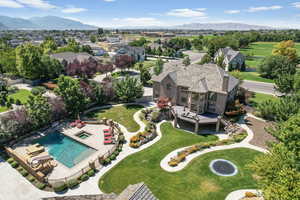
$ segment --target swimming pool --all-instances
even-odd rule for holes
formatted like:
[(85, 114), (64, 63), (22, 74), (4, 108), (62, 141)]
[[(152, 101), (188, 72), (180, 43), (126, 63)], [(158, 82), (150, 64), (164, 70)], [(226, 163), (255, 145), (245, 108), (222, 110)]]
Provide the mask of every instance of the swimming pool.
[(57, 131), (48, 134), (34, 141), (34, 143), (38, 143), (42, 145), (46, 148), (50, 155), (54, 157), (54, 159), (58, 161), (69, 168), (71, 168), (89, 156), (97, 150), (95, 150), (83, 144), (78, 142), (75, 140)]

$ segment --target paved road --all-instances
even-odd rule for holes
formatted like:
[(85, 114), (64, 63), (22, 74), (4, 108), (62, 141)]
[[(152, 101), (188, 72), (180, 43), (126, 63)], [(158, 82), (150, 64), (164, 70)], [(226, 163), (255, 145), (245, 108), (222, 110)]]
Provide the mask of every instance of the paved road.
[(275, 85), (271, 83), (258, 82), (254, 81), (250, 81), (244, 80), (241, 86), (246, 89), (253, 92), (261, 93), (273, 95), (280, 95), (280, 93), (275, 90)]

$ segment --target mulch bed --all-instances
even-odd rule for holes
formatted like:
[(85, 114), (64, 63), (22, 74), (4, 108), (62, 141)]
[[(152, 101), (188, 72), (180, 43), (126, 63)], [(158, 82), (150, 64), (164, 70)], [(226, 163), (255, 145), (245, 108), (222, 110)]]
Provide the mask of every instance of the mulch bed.
[(267, 149), (268, 147), (267, 143), (268, 144), (270, 142), (276, 142), (276, 138), (270, 134), (264, 129), (267, 127), (273, 126), (272, 125), (272, 123), (266, 122), (261, 121), (254, 118), (248, 117), (247, 120), (247, 124), (249, 127), (254, 133), (254, 137), (250, 142), (250, 144)]

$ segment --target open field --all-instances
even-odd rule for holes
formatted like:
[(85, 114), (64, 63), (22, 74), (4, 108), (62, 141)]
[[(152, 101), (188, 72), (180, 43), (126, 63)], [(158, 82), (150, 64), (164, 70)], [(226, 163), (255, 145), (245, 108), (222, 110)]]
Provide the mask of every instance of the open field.
[[(147, 149), (128, 157), (107, 173), (99, 180), (99, 186), (101, 190), (107, 193), (114, 192), (119, 193), (130, 184), (134, 184), (140, 182), (145, 182), (150, 188), (157, 198), (167, 200), (179, 200), (184, 199), (189, 200), (202, 199), (200, 200), (224, 199), (228, 193), (234, 190), (245, 188), (257, 188), (256, 183), (252, 176), (252, 173), (246, 168), (247, 164), (251, 162), (260, 153), (253, 150), (242, 148), (222, 151), (218, 151), (206, 154), (193, 160), (184, 170), (174, 173), (170, 173), (163, 170), (160, 166), (160, 161), (169, 153), (175, 149), (201, 142), (216, 140), (216, 136), (199, 136), (191, 134), (179, 129), (174, 129), (171, 123), (164, 123), (161, 127), (163, 136), (160, 141)], [(231, 161), (237, 165), (239, 172), (236, 176), (230, 177), (221, 177), (213, 174), (209, 168), (209, 164), (212, 160), (221, 158), (226, 159)]]

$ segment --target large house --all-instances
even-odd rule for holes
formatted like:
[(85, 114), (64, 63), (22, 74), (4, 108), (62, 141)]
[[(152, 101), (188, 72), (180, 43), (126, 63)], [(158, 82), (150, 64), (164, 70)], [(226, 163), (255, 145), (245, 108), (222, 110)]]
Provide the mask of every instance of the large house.
[(195, 132), (198, 132), (199, 123), (206, 124), (214, 124), (220, 122), (220, 118), (224, 113), (228, 102), (233, 101), (237, 91), (238, 90), (239, 80), (228, 74), (226, 71), (214, 64), (209, 64), (201, 65), (195, 64), (185, 67), (182, 63), (176, 62), (165, 63), (163, 72), (159, 75), (152, 78), (153, 84), (153, 96), (154, 100), (158, 100), (160, 98), (168, 98), (171, 102), (175, 117), (191, 122), (196, 124)]
[(236, 51), (229, 47), (225, 47), (227, 48), (222, 48), (217, 51), (214, 57), (215, 62), (222, 56), (224, 56), (223, 64), (224, 64), (226, 71), (239, 70), (244, 71), (245, 69), (245, 56), (241, 53), (238, 51)]

